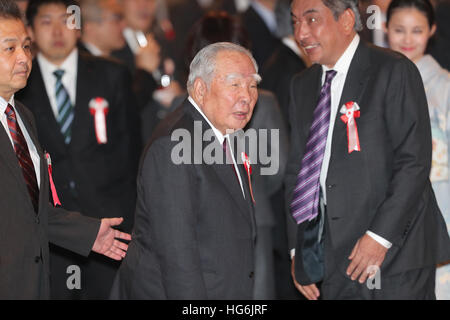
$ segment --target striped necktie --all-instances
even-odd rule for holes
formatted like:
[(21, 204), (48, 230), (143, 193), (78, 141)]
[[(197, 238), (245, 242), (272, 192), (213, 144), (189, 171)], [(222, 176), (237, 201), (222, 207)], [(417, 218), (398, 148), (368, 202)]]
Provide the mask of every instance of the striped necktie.
[(13, 107), (9, 104), (8, 104), (5, 112), (7, 117), (7, 121), (10, 134), (13, 141), (14, 149), (26, 183), (28, 191), (30, 195), (33, 206), (36, 213), (38, 212), (39, 190), (37, 182), (35, 169), (31, 158), (27, 143), (19, 126), (17, 121), (16, 114)]
[(321, 90), (318, 104), (314, 112), (304, 155), (302, 160), (300, 172), (297, 177), (296, 187), (294, 190), (292, 201), (290, 205), (291, 213), (298, 224), (308, 220), (312, 220), (318, 215), (319, 209), (320, 181), (320, 174), (325, 151), (330, 121), (331, 105), (331, 83), (336, 74), (335, 70), (329, 70), (326, 74), (325, 82)]
[(71, 140), (71, 126), (73, 121), (74, 115), (74, 110), (70, 100), (70, 97), (67, 91), (62, 82), (62, 78), (65, 72), (66, 71), (60, 69), (53, 72), (54, 76), (56, 77), (55, 94), (58, 113), (57, 120), (60, 126), (60, 130), (64, 138), (65, 143), (69, 144)]

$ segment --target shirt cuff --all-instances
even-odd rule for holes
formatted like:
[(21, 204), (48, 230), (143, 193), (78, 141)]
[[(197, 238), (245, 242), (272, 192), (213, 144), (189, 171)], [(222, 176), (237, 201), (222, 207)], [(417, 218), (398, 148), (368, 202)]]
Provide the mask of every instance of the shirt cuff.
[(295, 248), (290, 250), (290, 254), (291, 260), (295, 257)]
[(376, 241), (386, 248), (389, 249), (392, 247), (392, 243), (388, 241), (380, 236), (370, 231), (367, 231), (366, 234), (373, 238)]

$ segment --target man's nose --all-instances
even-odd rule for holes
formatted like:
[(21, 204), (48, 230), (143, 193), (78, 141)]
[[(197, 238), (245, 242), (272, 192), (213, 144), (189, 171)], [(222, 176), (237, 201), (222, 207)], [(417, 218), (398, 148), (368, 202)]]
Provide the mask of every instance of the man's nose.
[(300, 42), (307, 38), (309, 35), (309, 29), (306, 23), (302, 22), (296, 22), (296, 24), (294, 26), (294, 34), (297, 41)]

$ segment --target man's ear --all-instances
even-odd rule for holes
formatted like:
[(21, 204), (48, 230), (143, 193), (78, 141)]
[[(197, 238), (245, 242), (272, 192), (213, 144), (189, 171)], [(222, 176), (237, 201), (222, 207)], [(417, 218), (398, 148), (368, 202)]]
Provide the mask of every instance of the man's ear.
[(207, 85), (203, 79), (199, 78), (198, 78), (194, 81), (193, 90), (193, 98), (199, 106), (203, 106), (206, 94), (207, 94)]
[(340, 15), (339, 19), (342, 27), (346, 35), (350, 35), (354, 29), (355, 24), (356, 22), (356, 18), (354, 13), (351, 9), (347, 9)]

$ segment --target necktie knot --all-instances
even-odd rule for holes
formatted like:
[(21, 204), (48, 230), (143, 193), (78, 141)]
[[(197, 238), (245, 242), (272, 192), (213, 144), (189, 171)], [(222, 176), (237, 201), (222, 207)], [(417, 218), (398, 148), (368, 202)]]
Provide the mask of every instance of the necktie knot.
[(12, 119), (15, 120), (15, 113), (13, 107), (9, 104), (8, 104), (6, 109), (5, 112), (7, 116), (8, 119)]
[(326, 73), (325, 84), (331, 84), (332, 80), (333, 80), (337, 73), (335, 70), (328, 70)]
[(60, 69), (56, 70), (53, 73), (54, 75), (57, 79), (59, 81), (61, 80), (65, 72), (64, 70)]

